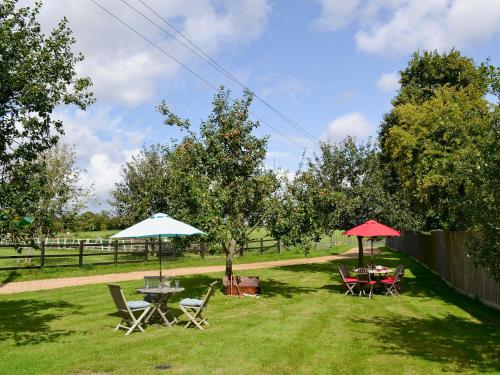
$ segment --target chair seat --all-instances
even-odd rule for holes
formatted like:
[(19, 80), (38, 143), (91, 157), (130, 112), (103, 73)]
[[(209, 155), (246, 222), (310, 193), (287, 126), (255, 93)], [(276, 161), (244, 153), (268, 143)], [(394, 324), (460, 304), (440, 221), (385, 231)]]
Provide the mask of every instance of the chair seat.
[(379, 281), (382, 283), (392, 284), (394, 282), (394, 278), (385, 278)]
[(149, 307), (150, 305), (150, 303), (145, 301), (128, 301), (127, 304), (130, 310), (145, 309)]
[(203, 302), (203, 300), (191, 298), (186, 298), (180, 301), (180, 305), (186, 306), (190, 306), (197, 307), (202, 306)]
[(375, 285), (376, 283), (376, 281), (369, 281), (367, 280), (365, 281), (361, 280), (363, 281), (358, 281), (358, 283), (364, 284)]
[(356, 278), (351, 278), (347, 277), (349, 278), (345, 278), (345, 282), (350, 282), (348, 283), (353, 282), (358, 282), (358, 279)]

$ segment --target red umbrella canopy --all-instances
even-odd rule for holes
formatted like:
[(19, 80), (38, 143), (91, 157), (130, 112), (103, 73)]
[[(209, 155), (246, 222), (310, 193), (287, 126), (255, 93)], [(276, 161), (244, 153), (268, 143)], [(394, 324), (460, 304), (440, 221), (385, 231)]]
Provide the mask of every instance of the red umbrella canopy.
[(360, 236), (366, 237), (387, 236), (400, 236), (400, 232), (392, 228), (382, 224), (374, 220), (369, 220), (364, 223), (349, 230), (344, 232), (343, 235)]

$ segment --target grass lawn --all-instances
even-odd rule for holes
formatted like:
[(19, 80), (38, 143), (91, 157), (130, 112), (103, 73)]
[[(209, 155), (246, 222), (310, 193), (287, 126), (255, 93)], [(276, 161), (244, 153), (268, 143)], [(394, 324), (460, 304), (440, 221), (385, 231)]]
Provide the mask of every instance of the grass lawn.
[[(11, 271), (0, 271), (0, 284), (9, 282), (66, 277), (86, 276), (110, 273), (114, 273), (158, 269), (158, 262), (153, 256), (149, 262), (129, 263), (123, 263), (116, 265), (85, 265), (81, 267), (52, 268), (48, 267), (43, 269), (30, 269)], [(304, 254), (302, 250), (298, 248), (292, 248), (287, 251), (283, 251), (280, 255), (276, 250), (266, 252), (261, 254), (256, 251), (248, 252), (242, 257), (235, 258), (234, 264), (303, 258)], [(167, 270), (173, 268), (197, 266), (220, 265), (225, 264), (225, 256), (220, 254), (212, 255), (208, 255), (202, 260), (199, 255), (192, 254), (188, 254), (184, 257), (180, 257), (176, 261), (170, 260), (163, 261), (163, 269)], [(331, 248), (313, 250), (309, 253), (309, 257), (339, 254), (348, 250), (352, 246), (342, 245)], [(0, 260), (0, 266), (15, 266), (15, 260), (11, 259)], [(77, 258), (54, 258), (58, 262), (65, 262), (73, 264), (77, 262)], [(104, 256), (95, 256), (97, 262), (108, 261), (112, 261), (114, 255)], [(13, 248), (9, 251), (3, 247), (2, 252), (3, 255), (12, 255), (16, 254)], [(53, 251), (59, 254), (65, 250), (58, 249)], [(86, 257), (84, 261), (90, 261), (91, 257)], [(38, 260), (33, 259), (33, 264), (36, 264)], [(76, 250), (67, 250), (74, 253)]]
[[(111, 298), (105, 285), (86, 286), (22, 294), (0, 296), (0, 374), (9, 374), (247, 374), (362, 374), (366, 373), (409, 374), (469, 373), (500, 372), (500, 321), (497, 312), (453, 291), (436, 276), (404, 255), (386, 250), (378, 257), (378, 262), (392, 267), (403, 262), (407, 267), (403, 296), (399, 298), (376, 296), (371, 300), (344, 295), (336, 270), (336, 262), (242, 272), (247, 275), (258, 274), (263, 282), (263, 296), (258, 299), (225, 297), (218, 291), (211, 301), (207, 314), (212, 325), (203, 332), (193, 329), (148, 327), (145, 334), (135, 333), (128, 337), (112, 329), (117, 322)], [(179, 278), (188, 291), (175, 297), (171, 305), (187, 295), (199, 295), (212, 280), (221, 279), (221, 273)], [(122, 284), (129, 299), (140, 298), (133, 291), (143, 283), (136, 281)], [(158, 364), (171, 364), (168, 370), (153, 369)]]

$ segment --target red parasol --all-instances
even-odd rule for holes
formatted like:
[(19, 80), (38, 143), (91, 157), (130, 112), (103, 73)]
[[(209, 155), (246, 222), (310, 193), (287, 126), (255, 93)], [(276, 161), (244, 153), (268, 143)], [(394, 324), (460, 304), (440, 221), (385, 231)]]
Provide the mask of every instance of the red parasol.
[(381, 236), (400, 236), (400, 232), (392, 228), (378, 222), (374, 220), (369, 220), (364, 223), (349, 230), (344, 232), (343, 235), (352, 236), (372, 237)]
[[(389, 236), (400, 236), (400, 232), (392, 228), (378, 222), (374, 220), (369, 220), (364, 223), (344, 232), (343, 235), (351, 236), (366, 237)], [(373, 262), (373, 239), (371, 243), (371, 248), (372, 260)], [(360, 254), (362, 254), (360, 246)], [(358, 241), (362, 241), (359, 238)], [(363, 258), (359, 258), (360, 260)]]

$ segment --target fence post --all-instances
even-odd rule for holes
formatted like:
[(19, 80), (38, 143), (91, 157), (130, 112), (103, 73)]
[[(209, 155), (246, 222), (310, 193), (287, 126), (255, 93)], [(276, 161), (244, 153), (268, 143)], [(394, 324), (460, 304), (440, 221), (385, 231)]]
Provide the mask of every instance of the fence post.
[(201, 242), (200, 240), (200, 255), (203, 260), (205, 258), (206, 246), (206, 242), (202, 240)]
[(144, 255), (145, 257), (145, 261), (148, 261), (149, 244), (149, 243), (148, 239), (146, 239), (145, 242), (145, 250)]
[(263, 248), (264, 239), (262, 237), (260, 240), (260, 253), (262, 254), (264, 249)]
[(278, 253), (281, 254), (281, 239), (278, 239), (277, 244)]
[(40, 267), (43, 268), (45, 264), (45, 243), (42, 242), (41, 247), (41, 252), (40, 263)]
[(80, 268), (83, 264), (83, 256), (84, 244), (84, 240), (80, 240), (79, 247), (79, 260), (78, 262)]
[(114, 242), (114, 264), (116, 265), (118, 262), (118, 242), (116, 239)]

